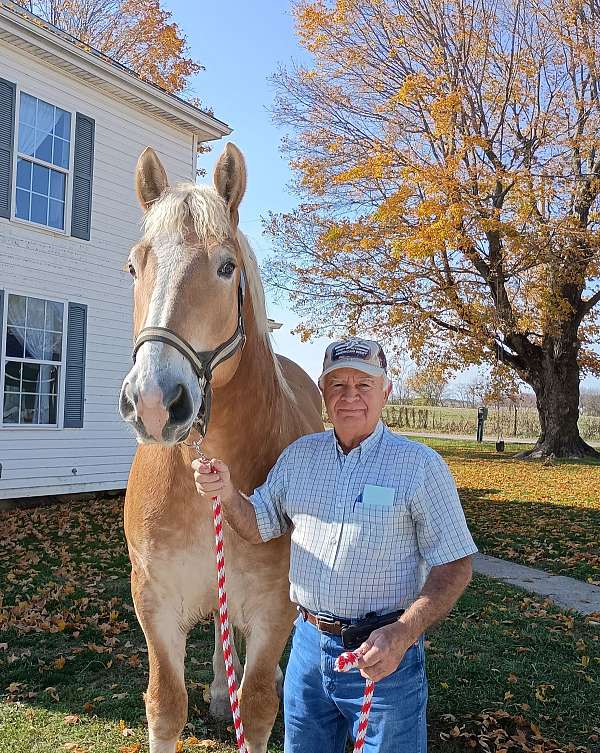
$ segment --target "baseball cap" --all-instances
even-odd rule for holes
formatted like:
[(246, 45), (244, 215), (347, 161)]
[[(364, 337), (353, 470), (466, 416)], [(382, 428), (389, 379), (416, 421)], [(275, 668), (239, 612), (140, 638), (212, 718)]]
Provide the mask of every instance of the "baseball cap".
[(373, 340), (368, 340), (356, 337), (352, 337), (347, 339), (331, 343), (326, 350), (323, 363), (323, 369), (319, 379), (319, 385), (322, 386), (322, 380), (328, 373), (341, 368), (352, 368), (373, 376), (387, 376), (387, 362), (385, 354), (380, 344)]

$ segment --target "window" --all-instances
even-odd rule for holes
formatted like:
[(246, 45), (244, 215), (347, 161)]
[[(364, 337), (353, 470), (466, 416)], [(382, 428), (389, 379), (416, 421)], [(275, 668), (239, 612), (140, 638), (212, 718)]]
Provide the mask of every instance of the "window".
[(4, 365), (3, 424), (8, 425), (57, 425), (59, 385), (63, 360), (63, 341), (64, 303), (12, 294), (7, 294), (5, 326)]
[(15, 217), (56, 229), (65, 230), (65, 207), (70, 156), (71, 114), (49, 103), (25, 93), (21, 93), (19, 111), (16, 177), (16, 198)]

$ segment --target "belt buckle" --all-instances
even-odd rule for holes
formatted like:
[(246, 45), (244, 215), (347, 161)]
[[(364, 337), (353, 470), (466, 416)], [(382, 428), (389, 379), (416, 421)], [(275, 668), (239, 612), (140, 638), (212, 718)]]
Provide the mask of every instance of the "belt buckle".
[(317, 613), (315, 616), (317, 620), (317, 625), (320, 631), (322, 629), (321, 625), (328, 627), (332, 627), (336, 624), (337, 620), (334, 619), (333, 615), (321, 613)]

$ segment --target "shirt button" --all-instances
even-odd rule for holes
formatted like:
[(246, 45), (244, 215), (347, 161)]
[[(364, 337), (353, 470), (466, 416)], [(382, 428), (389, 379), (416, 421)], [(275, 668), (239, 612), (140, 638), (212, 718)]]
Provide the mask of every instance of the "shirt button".
[(337, 540), (337, 538), (336, 536), (332, 536), (330, 539), (330, 543), (333, 544), (335, 544)]

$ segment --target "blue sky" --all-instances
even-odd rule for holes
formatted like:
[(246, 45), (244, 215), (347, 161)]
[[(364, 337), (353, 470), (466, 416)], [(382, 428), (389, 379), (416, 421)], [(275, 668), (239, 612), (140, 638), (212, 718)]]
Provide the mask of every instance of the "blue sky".
[[(257, 0), (253, 2), (228, 2), (225, 11), (220, 3), (198, 4), (189, 0), (164, 0), (164, 6), (169, 9), (187, 37), (192, 56), (206, 68), (191, 80), (192, 91), (208, 106), (212, 107), (216, 117), (226, 122), (234, 130), (230, 138), (240, 147), (246, 158), (248, 173), (247, 191), (240, 209), (240, 226), (249, 238), (261, 264), (270, 251), (269, 240), (262, 235), (260, 218), (270, 211), (287, 211), (295, 205), (295, 197), (285, 189), (292, 175), (278, 148), (282, 134), (273, 124), (268, 109), (273, 101), (274, 91), (268, 80), (279, 64), (302, 59), (304, 54), (296, 42), (288, 2)], [(301, 343), (299, 337), (289, 333), (299, 319), (291, 312), (276, 304), (268, 294), (268, 314), (284, 325), (274, 336), (275, 349), (299, 363), (316, 379), (320, 372), (326, 340)], [(223, 147), (223, 142), (215, 142), (211, 153), (202, 157), (200, 164), (212, 175), (213, 166)]]
[[(191, 90), (208, 106), (212, 107), (216, 117), (228, 123), (233, 130), (230, 139), (240, 147), (246, 158), (248, 173), (247, 192), (240, 209), (240, 226), (249, 238), (260, 262), (264, 261), (270, 250), (269, 239), (261, 234), (261, 217), (272, 211), (286, 211), (295, 206), (296, 198), (286, 188), (292, 176), (285, 159), (278, 151), (282, 133), (272, 122), (269, 110), (275, 93), (269, 79), (279, 65), (306, 59), (306, 54), (296, 42), (289, 0), (230, 0), (226, 6), (219, 3), (198, 3), (191, 0), (163, 0), (163, 5), (171, 11), (187, 38), (192, 57), (206, 68), (191, 80)], [(323, 353), (327, 343), (323, 338), (305, 344), (289, 331), (298, 323), (298, 317), (290, 310), (276, 304), (267, 291), (268, 313), (284, 325), (274, 336), (276, 350), (296, 361), (316, 379), (320, 373)], [(202, 157), (201, 164), (211, 176), (213, 166), (223, 147), (222, 142), (215, 142), (211, 153)], [(476, 369), (470, 369), (458, 378), (466, 382), (476, 374)], [(585, 386), (600, 387), (600, 379), (586, 379)]]

